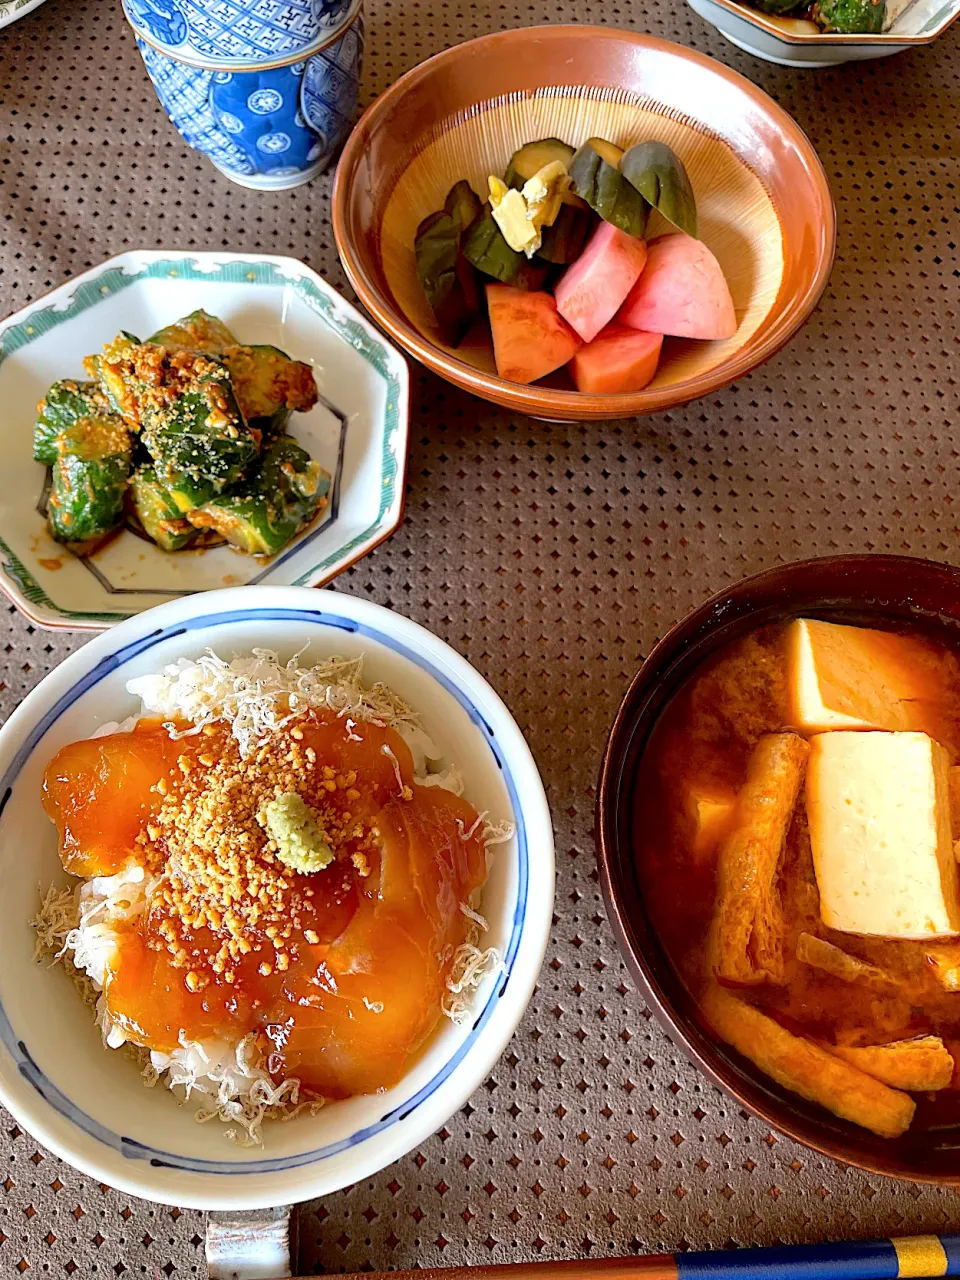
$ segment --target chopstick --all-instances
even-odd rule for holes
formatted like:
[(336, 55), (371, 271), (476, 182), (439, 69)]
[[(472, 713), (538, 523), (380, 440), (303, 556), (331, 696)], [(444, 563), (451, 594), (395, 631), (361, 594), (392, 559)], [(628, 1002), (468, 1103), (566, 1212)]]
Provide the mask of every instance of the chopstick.
[(901, 1278), (960, 1276), (960, 1234), (888, 1238), (884, 1240), (767, 1247), (622, 1258), (492, 1265), (360, 1274), (337, 1278), (341, 1280), (575, 1280), (613, 1280), (617, 1277), (641, 1277), (645, 1280), (897, 1280)]

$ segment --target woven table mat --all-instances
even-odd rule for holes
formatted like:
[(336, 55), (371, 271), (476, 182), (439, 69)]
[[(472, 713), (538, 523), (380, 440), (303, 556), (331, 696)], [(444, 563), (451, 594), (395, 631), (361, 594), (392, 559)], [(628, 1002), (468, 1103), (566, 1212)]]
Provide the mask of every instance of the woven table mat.
[[(684, 612), (720, 586), (775, 562), (840, 551), (883, 551), (956, 559), (958, 228), (960, 23), (932, 46), (877, 62), (803, 73), (766, 65), (733, 48), (678, 0), (606, 5), (570, 1), (368, 0), (364, 103), (419, 61), (455, 42), (508, 26), (564, 21), (628, 26), (695, 46), (751, 77), (796, 117), (820, 151), (839, 209), (839, 257), (819, 311), (781, 355), (724, 393), (663, 416), (615, 424), (547, 426), (489, 407), (414, 366), (407, 520), (394, 537), (338, 580), (335, 588), (393, 607), (431, 628), (472, 661), (504, 697), (528, 737), (546, 782), (558, 839), (556, 922), (537, 994), (507, 1053), (470, 1103), (422, 1147), (373, 1178), (303, 1209), (302, 1270), (328, 1271), (588, 1255), (957, 1228), (960, 1202), (950, 1189), (923, 1188), (849, 1170), (777, 1136), (706, 1083), (661, 1033), (627, 976), (606, 921), (593, 858), (592, 811), (600, 754), (619, 699), (645, 651)], [(252, 193), (233, 186), (182, 144), (160, 109), (114, 0), (51, 0), (0, 34), (0, 311), (7, 314), (72, 275), (126, 248), (262, 250), (300, 257), (348, 295), (329, 224), (330, 176), (291, 193)], [(140, 1202), (74, 1173), (0, 1113), (0, 1275), (183, 1277), (203, 1274), (203, 1215)], [(5, 714), (83, 638), (41, 632), (6, 605), (0, 609), (0, 713)]]

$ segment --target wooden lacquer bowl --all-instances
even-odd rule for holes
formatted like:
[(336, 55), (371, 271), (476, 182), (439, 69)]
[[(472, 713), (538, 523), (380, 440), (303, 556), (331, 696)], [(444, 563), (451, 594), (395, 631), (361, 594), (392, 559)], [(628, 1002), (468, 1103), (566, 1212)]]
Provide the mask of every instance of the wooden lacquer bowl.
[[(369, 108), (345, 146), (333, 193), (333, 225), (344, 268), (367, 310), (405, 349), (449, 381), (496, 403), (542, 417), (568, 420), (616, 418), (668, 409), (728, 384), (774, 354), (809, 316), (826, 284), (835, 250), (835, 213), (825, 174), (810, 142), (792, 119), (748, 80), (702, 54), (647, 35), (590, 26), (551, 26), (505, 31), (451, 48), (404, 75)], [(595, 395), (578, 393), (563, 373), (550, 385), (525, 386), (497, 378), (489, 336), (473, 334), (457, 350), (442, 344), (416, 275), (413, 245), (418, 222), (439, 208), (454, 181), (463, 178), (484, 198), (489, 174), (503, 174), (511, 155), (526, 142), (553, 135), (575, 146), (595, 135), (625, 147), (649, 138), (667, 142), (688, 168), (698, 205), (701, 237), (719, 260), (733, 295), (739, 326), (733, 338), (713, 343), (667, 338), (657, 376), (643, 392)], [(670, 229), (655, 212), (647, 236)]]
[(895, 626), (906, 622), (960, 647), (960, 568), (907, 557), (866, 555), (833, 557), (780, 566), (740, 582), (711, 598), (676, 625), (652, 651), (626, 694), (607, 742), (598, 790), (596, 831), (599, 867), (609, 915), (623, 953), (646, 999), (671, 1038), (711, 1079), (774, 1128), (823, 1153), (871, 1171), (922, 1181), (960, 1183), (960, 1107), (952, 1108), (955, 1119), (920, 1108), (910, 1129), (900, 1140), (884, 1140), (783, 1089), (722, 1042), (702, 1022), (693, 999), (661, 945), (656, 921), (648, 909), (638, 868), (638, 853), (644, 834), (637, 829), (636, 787), (640, 762), (656, 722), (669, 701), (703, 661), (717, 649), (758, 626), (802, 616), (870, 626)]

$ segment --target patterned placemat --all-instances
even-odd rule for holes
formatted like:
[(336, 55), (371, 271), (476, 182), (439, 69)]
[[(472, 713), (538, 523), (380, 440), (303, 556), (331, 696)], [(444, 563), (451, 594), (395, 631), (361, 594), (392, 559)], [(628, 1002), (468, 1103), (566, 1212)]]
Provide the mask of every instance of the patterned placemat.
[[(537, 994), (508, 1052), (475, 1097), (439, 1134), (377, 1177), (306, 1207), (302, 1217), (303, 1269), (334, 1271), (866, 1236), (958, 1225), (960, 1205), (954, 1193), (865, 1175), (809, 1153), (733, 1106), (678, 1054), (644, 1008), (617, 954), (597, 885), (592, 838), (593, 789), (606, 732), (628, 680), (655, 639), (714, 588), (772, 563), (825, 552), (877, 550), (956, 559), (957, 373), (960, 27), (931, 47), (878, 62), (804, 73), (768, 66), (732, 48), (678, 0), (604, 4), (575, 1), (369, 0), (365, 102), (417, 62), (454, 42), (504, 27), (565, 20), (636, 27), (695, 46), (750, 76), (797, 118), (821, 151), (841, 219), (837, 265), (818, 313), (782, 355), (721, 395), (659, 418), (577, 427), (543, 425), (488, 407), (415, 368), (407, 520), (396, 536), (338, 581), (335, 588), (389, 605), (429, 626), (473, 662), (502, 694), (528, 736), (546, 782), (558, 836), (557, 920)], [(329, 176), (291, 194), (254, 194), (232, 186), (183, 145), (158, 108), (115, 0), (53, 0), (0, 34), (0, 315), (108, 256), (130, 247), (255, 249), (297, 255), (345, 290), (329, 225)], [(0, 1275), (182, 1277), (203, 1274), (203, 1215), (139, 1202), (77, 1175), (3, 1115), (0, 1124)], [(6, 606), (0, 610), (0, 712), (5, 713), (82, 638), (42, 633)]]

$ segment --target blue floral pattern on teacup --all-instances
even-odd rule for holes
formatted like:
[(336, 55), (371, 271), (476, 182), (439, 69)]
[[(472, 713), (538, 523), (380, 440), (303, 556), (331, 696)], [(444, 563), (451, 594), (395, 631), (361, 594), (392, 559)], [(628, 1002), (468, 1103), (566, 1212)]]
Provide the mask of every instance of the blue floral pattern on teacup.
[(340, 40), (310, 59), (305, 69), (300, 88), (300, 103), (303, 116), (308, 124), (332, 151), (346, 136), (350, 129), (357, 104), (364, 38), (363, 20), (360, 16)]
[(187, 23), (179, 4), (179, 0), (128, 0), (129, 12), (135, 29), (142, 27), (146, 35), (166, 45), (177, 46), (183, 43), (187, 35)]
[(309, 46), (343, 18), (350, 0), (124, 0), (127, 16), (137, 34), (166, 50), (215, 63), (219, 60), (261, 62), (292, 54)]
[(359, 18), (337, 41), (307, 61), (274, 69), (221, 72), (191, 68), (138, 40), (144, 61), (164, 109), (188, 144), (209, 157), (228, 176), (272, 184), (310, 177), (329, 160), (350, 129), (356, 106), (363, 45), (363, 23)]
[(148, 73), (163, 107), (172, 122), (188, 144), (206, 156), (222, 170), (246, 177), (253, 175), (257, 170), (240, 148), (236, 146), (214, 119), (209, 100), (213, 73), (188, 66), (160, 53), (139, 39), (138, 44)]

